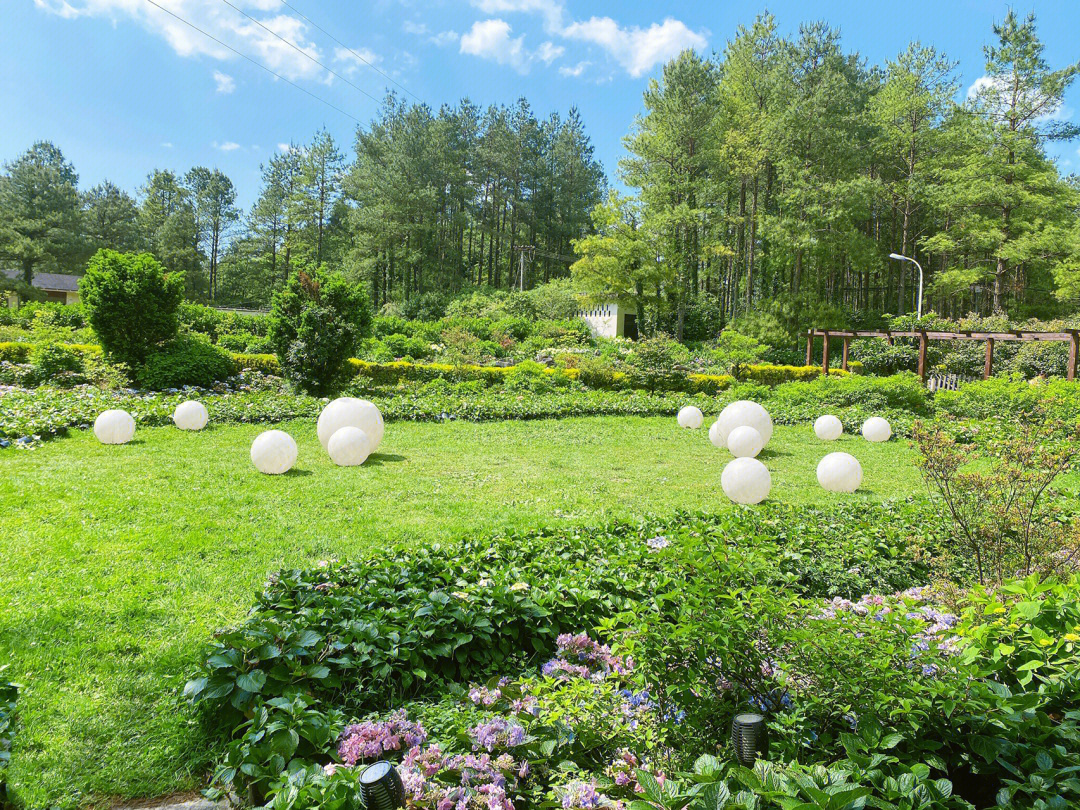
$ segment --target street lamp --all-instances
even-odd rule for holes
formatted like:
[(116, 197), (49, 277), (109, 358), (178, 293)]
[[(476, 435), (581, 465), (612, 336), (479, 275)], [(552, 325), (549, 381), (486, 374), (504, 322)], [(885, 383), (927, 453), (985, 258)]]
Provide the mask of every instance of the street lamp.
[(923, 271), (920, 264), (914, 259), (895, 253), (891, 253), (890, 258), (895, 260), (912, 262), (919, 269), (919, 288), (917, 304), (917, 317), (921, 321), (921, 314), (923, 291)]

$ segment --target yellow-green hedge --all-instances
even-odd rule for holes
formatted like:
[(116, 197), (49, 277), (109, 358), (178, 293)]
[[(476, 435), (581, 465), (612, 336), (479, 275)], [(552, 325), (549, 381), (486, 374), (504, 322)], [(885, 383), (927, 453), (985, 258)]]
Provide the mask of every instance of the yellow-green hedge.
[(233, 353), (233, 358), (236, 363), (238, 369), (242, 370), (246, 369), (251, 370), (258, 371), (264, 374), (280, 376), (281, 372), (280, 365), (276, 355), (272, 354), (255, 354)]
[[(800, 366), (760, 364), (739, 367), (738, 379), (773, 386), (786, 382), (795, 381), (803, 381), (815, 379), (821, 375), (821, 370), (819, 366)], [(829, 376), (843, 377), (853, 373), (860, 373), (862, 369), (862, 364), (852, 361), (849, 365), (849, 372), (838, 368), (830, 368)]]
[[(0, 342), (0, 361), (6, 361), (14, 363), (25, 363), (29, 359), (33, 344), (26, 342)], [(66, 348), (82, 356), (93, 355), (100, 355), (102, 351), (100, 346), (93, 344), (64, 344)]]

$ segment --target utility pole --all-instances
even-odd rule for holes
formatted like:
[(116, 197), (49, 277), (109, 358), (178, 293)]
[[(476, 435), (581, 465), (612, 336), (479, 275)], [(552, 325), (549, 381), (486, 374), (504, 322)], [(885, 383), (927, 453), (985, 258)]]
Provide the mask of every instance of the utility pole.
[(533, 245), (521, 245), (514, 248), (519, 252), (519, 290), (524, 292), (525, 286), (525, 267), (526, 253), (528, 253), (530, 262), (536, 249)]

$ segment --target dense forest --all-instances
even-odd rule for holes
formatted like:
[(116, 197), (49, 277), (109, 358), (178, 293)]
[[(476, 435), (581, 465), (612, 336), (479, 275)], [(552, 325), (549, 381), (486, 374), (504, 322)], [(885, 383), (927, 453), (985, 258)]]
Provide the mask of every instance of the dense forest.
[(366, 285), (376, 307), (437, 318), (449, 297), (478, 287), (527, 288), (571, 273), (580, 292), (635, 296), (646, 328), (708, 336), (728, 325), (778, 312), (857, 323), (916, 310), (918, 276), (912, 264), (889, 259), (892, 252), (915, 258), (926, 272), (925, 308), (955, 318), (970, 312), (1050, 317), (1076, 309), (1080, 294), (1080, 180), (1062, 176), (1045, 150), (1048, 142), (1075, 138), (1080, 129), (1059, 113), (1080, 63), (1054, 69), (1046, 63), (1033, 19), (1008, 15), (992, 32), (984, 74), (958, 102), (961, 81), (954, 62), (931, 46), (915, 42), (881, 67), (843, 48), (838, 32), (823, 23), (804, 24), (793, 38), (782, 37), (772, 16), (762, 15), (710, 57), (684, 51), (645, 89), (642, 112), (630, 128), (618, 174), (633, 195), (611, 192), (577, 111), (538, 118), (524, 100), (483, 110), (467, 100), (434, 111), (389, 95), (376, 120), (359, 129), (349, 158), (325, 131), (274, 155), (264, 167), (261, 193), (249, 212), (239, 211), (232, 182), (218, 169), (154, 170), (134, 196), (107, 182), (80, 192), (76, 172), (54, 145), (43, 141), (6, 165), (0, 180), (0, 262), (21, 271), (21, 282), (46, 269), (77, 273), (97, 247), (151, 251), (170, 269), (185, 270), (190, 298), (227, 305), (263, 306), (297, 266), (324, 264)]
[(645, 90), (644, 109), (627, 138), (621, 176), (637, 193), (632, 199), (613, 195), (593, 215), (599, 231), (578, 244), (583, 257), (574, 270), (583, 285), (635, 294), (642, 309), (674, 310), (679, 335), (688, 313), (724, 322), (778, 306), (798, 307), (808, 322), (815, 307), (841, 308), (850, 313), (914, 312), (918, 276), (910, 264), (888, 259), (893, 252), (919, 260), (926, 273), (925, 307), (949, 316), (1007, 310), (1040, 315), (1075, 303), (1080, 293), (1080, 186), (1076, 177), (1062, 178), (1044, 150), (1048, 141), (1076, 137), (1080, 128), (1056, 117), (1080, 64), (1054, 70), (1045, 64), (1033, 17), (1021, 20), (1011, 13), (993, 29), (995, 44), (985, 47), (985, 77), (974, 84), (963, 103), (954, 101), (959, 85), (954, 63), (930, 46), (914, 43), (883, 67), (873, 66), (842, 48), (838, 32), (821, 23), (804, 24), (793, 41), (779, 36), (774, 18), (763, 14), (711, 59), (685, 51)]
[(152, 251), (168, 269), (185, 271), (190, 299), (230, 305), (264, 306), (296, 267), (324, 264), (366, 283), (377, 307), (391, 301), (415, 314), (427, 295), (429, 307), (444, 305), (448, 295), (477, 285), (529, 287), (568, 274), (575, 241), (590, 229), (589, 211), (604, 198), (605, 178), (577, 111), (538, 119), (525, 101), (484, 111), (467, 100), (434, 114), (425, 105), (406, 105), (390, 95), (376, 121), (357, 133), (353, 160), (349, 163), (326, 131), (317, 132), (310, 143), (279, 151), (263, 168), (262, 191), (249, 213), (238, 210), (233, 182), (220, 170), (197, 166), (183, 174), (155, 169), (135, 197), (108, 181), (80, 193), (77, 172), (54, 144), (42, 141), (8, 164), (0, 180), (0, 261), (19, 272), (23, 285), (38, 271), (80, 273), (90, 255), (99, 248)]

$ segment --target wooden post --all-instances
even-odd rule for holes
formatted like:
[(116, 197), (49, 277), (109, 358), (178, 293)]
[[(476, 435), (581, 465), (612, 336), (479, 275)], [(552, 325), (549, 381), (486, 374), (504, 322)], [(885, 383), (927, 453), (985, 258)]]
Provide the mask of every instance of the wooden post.
[(1078, 363), (1080, 363), (1080, 331), (1074, 330), (1070, 330), (1070, 337), (1071, 337), (1067, 370), (1067, 379), (1074, 382), (1078, 376)]
[(994, 339), (991, 338), (986, 341), (986, 346), (985, 361), (983, 379), (989, 379), (992, 374), (992, 369), (994, 346)]
[(927, 344), (927, 338), (925, 330), (920, 330), (919, 339), (918, 374), (923, 384), (926, 382), (927, 371), (926, 366)]
[(890, 333), (887, 338), (887, 343), (890, 347), (894, 345), (894, 339)]
[(842, 356), (842, 370), (848, 371), (848, 361), (849, 353), (850, 337), (845, 336), (843, 339)]
[(829, 371), (829, 333), (827, 330), (823, 332), (823, 350), (822, 373), (827, 376)]
[(807, 334), (806, 355), (806, 366), (811, 366), (813, 362), (812, 354), (813, 350), (813, 342), (814, 330), (810, 329)]

